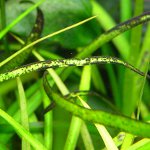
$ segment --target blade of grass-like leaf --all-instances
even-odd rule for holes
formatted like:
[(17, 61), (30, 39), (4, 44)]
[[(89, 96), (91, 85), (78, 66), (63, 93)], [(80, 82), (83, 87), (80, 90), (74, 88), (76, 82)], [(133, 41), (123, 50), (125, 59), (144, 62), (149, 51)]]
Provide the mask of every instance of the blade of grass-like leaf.
[[(94, 126), (95, 125), (104, 142), (107, 149), (108, 150), (113, 150), (111, 149), (115, 150), (119, 150), (118, 149), (113, 140), (109, 133), (103, 125), (97, 124), (95, 122)], [(83, 105), (85, 107), (89, 109), (91, 109), (87, 103), (83, 101), (80, 97), (78, 97)]]
[[(39, 91), (35, 91), (37, 92), (34, 92), (32, 96), (28, 98), (29, 97), (27, 97), (29, 101), (27, 107), (28, 105), (28, 112), (29, 116), (41, 105), (42, 99), (41, 92)], [(17, 101), (15, 101), (15, 109), (10, 106), (9, 110), (8, 108), (8, 113), (12, 113), (13, 110), (13, 117), (16, 121), (20, 121), (20, 111), (19, 111), (17, 106), (16, 105)], [(8, 134), (6, 135), (5, 133), (5, 137), (4, 135), (2, 139), (1, 137), (1, 141), (3, 141), (3, 143), (7, 143), (13, 135), (14, 134)]]
[(71, 122), (68, 133), (64, 149), (67, 150), (71, 150), (75, 149), (76, 145), (79, 135), (82, 123), (83, 123), (81, 119), (77, 117), (73, 116), (71, 120)]
[(0, 38), (1, 40), (3, 36), (16, 24), (21, 20), (33, 10), (36, 8), (46, 0), (41, 0), (39, 1), (35, 4), (29, 8), (15, 19), (12, 23), (8, 25), (5, 29), (0, 32)]
[[(138, 109), (137, 107), (137, 117), (136, 115), (137, 120), (139, 120), (141, 111), (142, 98), (145, 84), (146, 80), (146, 76), (143, 80), (143, 83), (141, 85), (140, 97), (137, 105)], [(146, 67), (147, 65), (146, 72), (148, 73), (149, 62), (148, 60)], [(150, 54), (148, 59), (149, 61), (150, 58)]]
[[(1, 88), (0, 95), (8, 94), (7, 93), (9, 92), (13, 89), (17, 87), (16, 82), (14, 79), (13, 81), (3, 84), (0, 85), (0, 90)], [(31, 86), (30, 87), (30, 88), (25, 91), (25, 95), (27, 96), (27, 99), (31, 97), (31, 96), (37, 92), (38, 86), (40, 82), (40, 80), (38, 81), (34, 84)], [(19, 107), (18, 106), (17, 100), (14, 100), (14, 103), (12, 104), (11, 105), (8, 109), (7, 107), (7, 113), (12, 116), (16, 112)], [(7, 90), (6, 91), (6, 93), (3, 93), (3, 90)], [(10, 88), (11, 84), (12, 84), (12, 86), (10, 90), (9, 88)], [(7, 89), (9, 89), (8, 92)], [(2, 88), (5, 87), (4, 89)], [(2, 94), (1, 92), (2, 90)]]
[(150, 124), (139, 121), (126, 117), (119, 115), (117, 115), (113, 114), (98, 110), (91, 110), (84, 108), (66, 100), (65, 98), (59, 95), (53, 91), (47, 82), (46, 77), (45, 75), (44, 77), (44, 87), (46, 92), (49, 97), (53, 97), (54, 101), (59, 105), (70, 112), (71, 112), (75, 115), (85, 120), (90, 121), (96, 123), (102, 124), (117, 128), (130, 133), (141, 136), (146, 137), (150, 137), (149, 132), (146, 132), (150, 130)]
[[(45, 143), (44, 145), (48, 148), (46, 149), (52, 150), (53, 136), (53, 112), (51, 111), (49, 112), (47, 112), (44, 116), (44, 143)], [(50, 101), (49, 98), (48, 99), (45, 93), (43, 93), (44, 95), (43, 104), (44, 102), (44, 108), (46, 108), (49, 104)]]
[(115, 144), (112, 138), (109, 133), (104, 126), (99, 124), (95, 124), (95, 125), (99, 132), (104, 142), (107, 149), (108, 150), (113, 150), (111, 149), (115, 150), (119, 150)]
[(130, 0), (126, 0), (126, 2), (123, 0), (121, 0), (120, 3), (120, 12), (121, 10), (120, 14), (121, 16), (120, 15), (121, 21), (124, 21), (130, 18), (131, 16), (132, 7), (130, 6), (132, 6), (132, 2)]
[[(25, 95), (23, 86), (20, 78), (18, 76), (17, 81), (18, 88), (19, 98), (20, 107), (21, 117), (21, 122), (23, 127), (28, 131), (29, 131), (29, 123), (27, 110), (26, 97)], [(30, 143), (26, 140), (23, 138), (22, 139), (22, 150), (30, 150)]]
[[(123, 112), (128, 112), (127, 115), (129, 115), (134, 111), (136, 103), (137, 97), (134, 95), (137, 95), (136, 92), (137, 91), (136, 86), (135, 75), (134, 75), (130, 72), (127, 70), (126, 69), (125, 76), (124, 85), (123, 90), (124, 88), (123, 95)], [(139, 57), (140, 53), (141, 38), (142, 32), (142, 26), (135, 27), (137, 28), (132, 29), (131, 36), (131, 40), (130, 55), (128, 61), (129, 62), (133, 64), (135, 66), (137, 66), (137, 62), (140, 61), (141, 58)], [(137, 0), (139, 1), (135, 1), (135, 5), (134, 16), (141, 14), (143, 10), (143, 0)], [(130, 100), (130, 104), (129, 108), (128, 106), (128, 100)], [(128, 110), (126, 110), (126, 108), (127, 106), (128, 108)]]
[[(51, 75), (55, 82), (57, 86), (63, 95), (65, 95), (69, 94), (69, 91), (68, 90), (59, 77), (55, 72), (53, 69), (48, 69), (49, 74)], [(70, 146), (73, 147), (74, 147), (76, 143), (77, 142), (73, 139), (76, 138), (77, 140), (77, 132), (73, 132), (75, 133), (74, 136), (70, 136), (69, 134), (72, 134), (72, 128), (73, 127), (70, 127), (70, 129), (71, 133), (70, 131), (68, 135), (68, 141), (72, 141), (74, 143)], [(33, 54), (40, 60), (45, 60), (35, 51), (33, 51)], [(73, 126), (74, 126), (74, 125), (76, 122), (76, 118), (77, 117), (73, 117), (71, 126)], [(76, 125), (74, 129), (77, 129), (79, 132), (79, 128), (77, 128)], [(77, 124), (79, 124), (78, 121)], [(67, 144), (65, 145), (69, 146)], [(65, 150), (67, 148), (66, 146)], [(75, 120), (73, 119), (75, 118)], [(67, 141), (65, 142), (67, 143)]]
[[(52, 111), (50, 112), (49, 112), (45, 115), (44, 120), (45, 118), (44, 122), (45, 122), (44, 126), (44, 130), (45, 144), (46, 145), (48, 149), (52, 149), (52, 144), (53, 138), (52, 140), (53, 135), (52, 132), (53, 134), (52, 128), (53, 130), (52, 125), (53, 127), (52, 122), (53, 124), (52, 119), (53, 115)], [(65, 86), (57, 74), (53, 69), (48, 69), (48, 71), (51, 76), (55, 82), (57, 86), (61, 92), (61, 93), (65, 95), (69, 93), (68, 89)], [(33, 51), (32, 52), (37, 59), (42, 61), (43, 60), (45, 59), (38, 53), (35, 50)], [(45, 94), (44, 102), (45, 106), (47, 104), (49, 104), (50, 100), (49, 98), (48, 100)]]
[[(132, 8), (132, 1), (130, 0), (126, 0), (126, 2), (123, 1), (125, 0), (120, 0), (120, 16), (121, 20), (120, 18), (121, 22), (122, 22), (130, 18), (131, 18)], [(127, 39), (128, 40), (129, 40), (130, 32), (129, 30), (128, 32), (127, 32), (123, 34)]]
[[(113, 36), (113, 33), (108, 34), (105, 39), (105, 35), (100, 35), (98, 39), (93, 42), (88, 46), (83, 49), (83, 53), (82, 51), (80, 55), (79, 53), (79, 57), (84, 57), (88, 56), (92, 53), (98, 48), (105, 43), (112, 39), (113, 39), (113, 41), (115, 45), (119, 51), (122, 57), (125, 59), (128, 57), (129, 53), (129, 45), (127, 41), (124, 37), (125, 36), (120, 35), (120, 36), (114, 39), (113, 38), (117, 36), (117, 31)], [(97, 15), (97, 19), (102, 27), (105, 29), (103, 30), (108, 30), (113, 27), (117, 25), (116, 24), (114, 20), (112, 18), (102, 7), (102, 6), (99, 5), (95, 0), (91, 0), (92, 5), (93, 9), (93, 14)], [(87, 50), (88, 52), (88, 54), (84, 54)]]
[[(79, 90), (83, 91), (86, 90), (90, 90), (91, 82), (91, 75), (92, 73), (91, 66), (85, 66), (82, 71), (80, 83), (79, 88)], [(79, 124), (78, 127), (77, 129), (76, 127), (76, 130), (81, 131), (81, 136), (85, 139), (82, 141), (85, 142), (86, 142), (86, 143), (84, 143), (85, 147), (87, 150), (91, 147), (91, 148), (94, 147), (93, 144), (91, 137), (87, 129), (88, 128), (84, 128), (83, 130), (84, 125), (85, 126), (87, 125), (79, 118), (75, 117), (78, 122), (77, 124)], [(87, 142), (87, 141), (88, 141), (90, 141), (92, 142), (87, 144)], [(88, 134), (88, 136), (85, 136), (85, 134)], [(80, 123), (81, 121), (81, 125), (80, 127)], [(86, 97), (83, 98), (86, 99)], [(80, 101), (79, 103), (81, 103)], [(71, 129), (70, 130), (71, 132)], [(77, 136), (78, 138), (78, 135)], [(90, 147), (87, 147), (88, 146)]]
[(29, 143), (30, 141), (30, 143), (35, 149), (39, 150), (43, 149), (41, 150), (46, 150), (46, 148), (38, 141), (33, 137), (31, 133), (30, 133), (25, 129), (17, 122), (10, 116), (5, 112), (1, 109), (0, 110), (0, 116), (6, 120), (12, 127), (13, 125), (13, 127), (18, 135), (25, 138)]
[[(150, 46), (150, 37), (149, 39), (150, 31), (150, 22), (147, 27), (147, 31), (146, 31), (142, 46), (140, 56), (139, 54), (140, 59), (138, 59), (137, 66), (138, 66), (142, 69), (146, 68), (148, 67), (144, 66), (144, 60), (147, 60), (145, 59), (142, 60), (142, 58), (148, 57), (148, 56), (150, 52), (149, 48)], [(149, 62), (149, 59), (148, 60)]]
[[(71, 122), (67, 138), (64, 149), (67, 150), (71, 150), (75, 149), (75, 148), (79, 135), (83, 121), (79, 118), (75, 116), (73, 116)], [(91, 76), (91, 67), (89, 66), (85, 66), (82, 72), (82, 74), (80, 84), (79, 90), (89, 90), (90, 86)]]
[[(137, 58), (138, 58), (138, 56), (140, 49), (141, 42), (142, 36), (142, 25), (138, 26), (131, 30), (131, 44), (130, 51), (131, 49), (129, 61), (133, 62), (134, 65), (135, 63), (133, 59), (134, 57)], [(134, 16), (140, 15), (143, 11), (144, 7), (143, 4), (144, 6), (144, 0), (136, 0), (134, 4)]]
[(130, 0), (126, 0), (126, 4), (124, 1), (125, 0), (120, 0), (120, 9), (121, 13), (120, 11), (121, 18), (120, 16), (122, 22), (123, 21), (124, 21), (130, 18), (131, 16), (132, 7), (130, 6), (132, 6), (132, 2)]
[[(41, 90), (37, 91), (30, 97), (28, 104), (28, 109), (27, 107), (28, 111), (29, 116), (30, 115), (41, 105), (42, 99), (42, 95), (40, 91)], [(20, 120), (20, 117), (19, 112), (17, 112), (14, 114), (14, 118), (17, 118), (14, 120)], [(35, 98), (36, 96), (36, 100)]]
[[(52, 149), (53, 133), (53, 115), (52, 111), (48, 112), (44, 115), (44, 141), (45, 145), (48, 149)], [(44, 108), (45, 108), (49, 105), (50, 99), (49, 100), (43, 91), (43, 98)], [(37, 59), (42, 61), (43, 59), (44, 61), (44, 58), (34, 50), (32, 52), (33, 54)], [(53, 70), (50, 71), (50, 68), (49, 71), (49, 72), (53, 72)]]
[[(30, 101), (29, 100), (33, 101), (29, 98), (32, 98), (33, 95), (36, 95), (37, 97), (37, 104), (38, 102), (39, 96), (40, 96), (39, 92), (36, 91), (38, 91), (39, 83), (40, 85), (40, 80), (38, 81), (34, 84), (32, 84), (27, 90), (26, 88), (25, 94), (28, 100), (28, 104), (30, 104)], [(19, 108), (17, 100), (14, 100), (14, 103), (7, 109), (7, 113), (12, 116), (13, 116), (13, 118), (15, 117), (13, 115), (16, 113), (18, 108)], [(36, 94), (37, 92), (38, 94)], [(16, 121), (16, 118), (15, 119)]]
[(148, 149), (146, 150), (150, 149), (150, 139), (143, 139), (135, 143), (126, 150), (144, 150)]
[(97, 16), (92, 16), (94, 17), (91, 17), (82, 21), (77, 23), (65, 28), (60, 30), (48, 35), (33, 42), (27, 45), (12, 55), (0, 63), (0, 67), (1, 67), (15, 57), (26, 50), (30, 47), (31, 47), (36, 44), (46, 39), (61, 33), (68, 30), (78, 26), (82, 24), (95, 18)]
[[(137, 102), (137, 98), (138, 100), (140, 96), (139, 93), (140, 95), (141, 83), (143, 82), (140, 82), (140, 78), (136, 76), (132, 74), (132, 78), (129, 72), (128, 73), (129, 76), (127, 77), (129, 78), (127, 82), (127, 80), (125, 80), (124, 86), (126, 86), (126, 88), (124, 88), (124, 95), (125, 97), (123, 99), (123, 112), (128, 115), (132, 115), (131, 114), (134, 110), (136, 106)], [(142, 48), (137, 61), (137, 57), (135, 58), (136, 64), (136, 66), (142, 70), (146, 70), (148, 63), (147, 65), (147, 61), (149, 61), (149, 57), (150, 53), (149, 49), (150, 45), (150, 40), (149, 36), (150, 32), (150, 24), (147, 29), (147, 31), (145, 36), (143, 42)], [(128, 105), (129, 101), (128, 103), (127, 99), (130, 99), (130, 105)], [(126, 109), (126, 106), (128, 106), (128, 109)], [(127, 88), (127, 84), (129, 84), (128, 86)], [(134, 79), (133, 77), (134, 76)], [(132, 82), (131, 80), (132, 79)]]
[[(101, 46), (107, 42), (108, 42), (114, 38), (116, 39), (115, 37), (128, 30), (136, 26), (145, 22), (148, 22), (150, 19), (150, 12), (145, 13), (147, 14), (143, 14), (137, 17), (131, 19), (127, 21), (117, 25), (117, 26), (109, 30), (103, 34), (98, 37), (98, 39), (97, 39), (86, 47), (82, 49), (82, 51), (76, 56), (80, 58), (88, 56), (91, 54)], [(124, 59), (127, 60), (129, 53), (129, 45), (124, 41), (126, 41), (125, 39), (120, 41), (115, 43), (118, 43), (115, 45), (118, 45), (119, 52)], [(101, 17), (101, 9), (99, 12), (99, 5), (94, 1), (92, 1), (94, 6), (93, 7), (93, 12), (95, 9), (95, 15), (98, 11), (98, 20), (105, 17)], [(107, 26), (107, 23), (104, 25)], [(119, 48), (120, 45), (121, 48)], [(100, 15), (99, 13), (100, 11)], [(125, 48), (127, 49), (124, 49)]]
[(80, 133), (81, 132), (82, 139), (86, 150), (94, 150), (94, 146), (92, 140), (88, 131), (88, 130), (87, 126), (83, 123), (81, 129)]

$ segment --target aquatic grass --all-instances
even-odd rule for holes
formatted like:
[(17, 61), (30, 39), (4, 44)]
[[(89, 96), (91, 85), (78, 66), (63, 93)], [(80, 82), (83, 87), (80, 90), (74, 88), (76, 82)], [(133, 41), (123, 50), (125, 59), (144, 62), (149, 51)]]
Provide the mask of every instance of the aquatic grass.
[(75, 27), (80, 25), (96, 17), (97, 16), (92, 16), (94, 17), (91, 17), (82, 21), (71, 26), (65, 28), (61, 30), (55, 32), (46, 36), (35, 41), (27, 45), (12, 55), (0, 63), (0, 67), (1, 67), (8, 62), (18, 55), (23, 52), (29, 48), (42, 41), (46, 39), (61, 33)]
[[(75, 116), (73, 116), (71, 122), (67, 138), (64, 149), (68, 150), (70, 149), (74, 149), (78, 138), (79, 136), (79, 135), (82, 125), (83, 124), (85, 123), (82, 121), (83, 120)], [(79, 90), (89, 90), (90, 88), (91, 72), (91, 68), (89, 66), (85, 66), (87, 67), (84, 67), (82, 72), (79, 88)], [(79, 104), (82, 104), (80, 103), (82, 102), (78, 101)]]
[[(118, 106), (120, 110), (127, 109), (128, 105), (122, 105), (122, 98), (122, 92), (125, 82), (121, 82), (124, 77), (124, 72), (121, 72), (122, 68), (117, 65), (106, 66), (106, 71), (104, 65), (100, 69), (99, 65), (89, 66), (94, 59), (96, 64), (97, 64), (96, 58), (101, 62), (104, 58), (106, 62), (118, 62), (130, 68), (144, 76), (143, 78), (135, 74), (130, 73), (126, 78), (133, 75), (140, 83), (147, 82), (145, 78), (149, 60), (147, 50), (149, 46), (149, 41), (148, 37), (149, 33), (149, 27), (144, 39), (144, 44), (142, 44), (142, 48), (140, 48), (139, 43), (141, 40), (141, 29), (133, 31), (137, 34), (138, 41), (137, 50), (138, 51), (142, 50), (139, 56), (137, 63), (135, 64), (130, 61), (130, 52), (124, 49), (135, 46), (129, 43), (129, 35), (125, 37), (121, 34), (131, 28), (132, 18), (129, 22), (129, 28), (125, 27), (120, 32), (116, 31), (125, 24), (119, 24), (116, 28), (110, 29), (112, 27), (116, 24), (111, 16), (100, 4), (92, 0), (93, 14), (102, 14), (106, 17), (101, 17), (97, 15), (97, 20), (105, 31), (109, 29), (109, 31), (99, 36), (98, 41), (96, 38), (90, 45), (80, 49), (74, 57), (75, 58), (65, 59), (57, 53), (53, 53), (54, 50), (48, 52), (40, 41), (41, 41), (52, 36), (50, 35), (32, 43), (31, 43), (21, 51), (12, 55), (5, 61), (0, 63), (2, 66), (8, 61), (12, 59), (28, 49), (30, 46), (37, 50), (32, 51), (32, 54), (39, 60), (38, 64), (48, 63), (44, 58), (50, 59), (49, 63), (52, 63), (51, 69), (48, 67), (42, 69), (47, 69), (52, 78), (48, 79), (52, 87), (46, 92), (50, 94), (50, 101), (43, 91), (43, 88), (41, 92), (42, 85), (41, 80), (43, 71), (32, 73), (32, 69), (29, 75), (24, 75), (22, 79), (24, 83), (25, 87), (24, 93), (28, 102), (27, 105), (28, 117), (30, 118), (30, 122), (35, 121), (35, 125), (39, 123), (42, 119), (42, 125), (38, 128), (35, 134), (32, 129), (30, 131), (31, 135), (36, 137), (35, 139), (44, 144), (47, 149), (56, 149), (56, 144), (60, 144), (60, 148), (65, 147), (65, 149), (74, 149), (79, 146), (77, 142), (83, 142), (83, 146), (87, 149), (101, 149), (106, 146), (108, 149), (111, 143), (114, 147), (115, 150), (121, 143), (124, 146), (129, 148), (135, 145), (139, 148), (141, 144), (142, 147), (149, 145), (149, 141), (139, 140), (132, 145), (129, 138), (125, 138), (130, 141), (127, 143), (120, 141), (118, 137), (114, 140), (117, 141), (115, 146), (112, 140), (114, 135), (120, 131), (114, 131), (111, 127), (110, 131), (112, 132), (108, 135), (103, 128), (101, 134), (105, 142), (102, 142), (99, 138), (99, 142), (95, 144), (95, 140), (93, 137), (93, 131), (84, 120), (92, 121), (92, 124), (96, 122), (108, 126), (112, 126), (116, 129), (120, 128), (122, 131), (129, 132), (131, 136), (137, 135), (145, 137), (149, 137), (147, 130), (149, 130), (149, 124), (141, 121), (137, 121), (118, 114), (117, 109), (112, 112), (104, 112), (101, 96), (95, 99), (99, 104), (95, 103), (94, 95), (90, 95), (89, 89), (94, 90), (101, 94), (102, 93), (106, 100), (112, 99), (115, 103), (116, 109)], [(90, 104), (103, 107), (98, 111), (91, 109), (91, 110), (78, 106), (78, 101), (71, 100), (72, 91), (80, 85), (76, 82), (81, 79), (80, 90), (88, 90), (85, 99), (91, 97), (92, 103)], [(8, 105), (6, 99), (8, 98), (8, 94), (14, 92), (16, 85), (13, 85), (15, 80), (1, 83), (2, 91), (3, 94), (1, 98), (4, 102), (4, 105)], [(12, 116), (15, 120), (20, 122), (20, 109), (17, 103), (18, 98), (14, 98), (15, 99), (8, 108), (7, 113)], [(89, 57), (91, 55), (98, 49), (100, 50), (94, 54), (101, 54), (100, 49), (101, 46), (111, 40), (115, 47), (109, 44), (105, 47), (103, 55), (116, 55), (116, 53), (111, 51), (117, 51), (117, 57), (121, 57), (124, 59), (116, 59), (109, 57)], [(43, 110), (42, 103), (42, 99), (44, 102), (44, 108), (47, 106), (54, 100), (57, 104), (53, 110), (44, 116), (39, 113)], [(14, 131), (9, 134), (0, 135), (1, 143), (8, 143), (15, 132)], [(37, 61), (33, 64), (28, 64), (22, 67), (18, 67), (19, 72), (27, 69), (26, 67), (37, 65)], [(66, 115), (61, 114), (58, 113), (57, 109), (61, 109), (73, 117), (68, 120)], [(124, 60), (132, 64), (144, 72), (141, 72), (123, 61)], [(70, 67), (70, 65), (84, 65), (87, 64), (84, 68)], [(141, 15), (145, 19), (141, 23), (149, 21), (149, 13), (147, 13), (147, 18)], [(130, 10), (122, 9), (122, 18), (124, 13), (128, 14)], [(55, 117), (59, 116), (61, 115), (61, 122), (56, 122)], [(8, 69), (8, 73), (1, 74), (1, 78), (4, 74), (4, 79), (10, 73)], [(56, 72), (52, 69), (57, 62), (57, 67)], [(38, 42), (41, 47), (37, 49), (35, 47)], [(15, 77), (14, 74), (17, 69), (16, 68), (10, 77)], [(108, 84), (104, 81), (109, 81), (111, 85), (108, 89)], [(136, 36), (131, 33), (134, 42)], [(139, 86), (138, 88), (143, 94), (143, 89)], [(99, 137), (99, 133), (97, 131), (94, 136)], [(130, 98), (126, 99), (126, 104), (129, 103)], [(83, 98), (75, 95), (73, 96), (77, 97), (72, 99)], [(66, 95), (70, 95), (70, 99), (66, 99)], [(116, 35), (122, 35), (114, 39), (113, 39)], [(1, 119), (1, 123), (8, 124)], [(98, 143), (102, 145), (102, 147), (97, 147)], [(63, 65), (67, 68), (58, 68)], [(11, 88), (6, 89), (10, 83)], [(56, 137), (61, 133), (61, 138)], [(78, 91), (79, 95), (83, 91)], [(122, 125), (127, 122), (127, 126)], [(61, 123), (66, 125), (62, 127)], [(41, 135), (44, 130), (44, 136)], [(50, 46), (50, 50), (54, 48)], [(32, 58), (28, 61), (32, 62)], [(32, 113), (36, 110), (36, 114)], [(130, 128), (133, 124), (134, 128)], [(107, 140), (109, 136), (111, 140)], [(63, 107), (63, 109), (58, 107), (59, 106)], [(23, 134), (22, 134), (22, 136), (28, 136)], [(32, 140), (30, 142), (33, 146)], [(60, 139), (63, 141), (59, 143)], [(57, 61), (52, 59), (58, 59)], [(107, 80), (107, 76), (110, 78)], [(59, 91), (56, 91), (58, 87)], [(127, 115), (126, 111), (124, 115)], [(79, 141), (80, 137), (82, 141)], [(137, 145), (139, 141), (140, 145)], [(88, 56), (89, 58), (84, 58)], [(81, 59), (76, 59), (77, 57)], [(68, 113), (69, 110), (71, 114)], [(73, 28), (77, 25), (73, 26)], [(126, 68), (122, 70), (126, 70)], [(117, 78), (119, 82), (118, 84)]]
[[(136, 78), (130, 71), (129, 73), (126, 69), (125, 77), (125, 81), (123, 93), (124, 97), (123, 98), (123, 112), (125, 112), (125, 114), (131, 115), (135, 108), (136, 103), (137, 99), (137, 93), (136, 86), (135, 86), (137, 81), (136, 81), (135, 77)], [(137, 61), (143, 61), (141, 60), (145, 58), (139, 58), (140, 52), (139, 53), (140, 49), (141, 41), (142, 26), (140, 26), (133, 29), (132, 28), (131, 35), (131, 46), (130, 55), (128, 61), (137, 66)], [(135, 6), (135, 10), (134, 14), (137, 15), (142, 13), (143, 7), (143, 1), (136, 1)], [(131, 99), (130, 105), (128, 109), (127, 111), (126, 109), (126, 99), (130, 99), (129, 98)], [(128, 93), (130, 92), (128, 91), (132, 91), (132, 95)], [(126, 86), (129, 85), (131, 86)], [(138, 60), (137, 59), (138, 57)]]
[[(27, 105), (26, 98), (23, 87), (22, 83), (20, 78), (17, 78), (18, 92), (19, 96), (18, 100), (19, 99), (20, 108), (21, 112), (21, 121), (22, 125), (25, 129), (29, 131), (29, 122), (27, 110)], [(30, 150), (30, 145), (23, 137), (22, 140), (22, 150)]]
[[(132, 1), (128, 0), (126, 1), (126, 5), (123, 0), (121, 0), (120, 3), (120, 21), (122, 22), (126, 20), (129, 20), (127, 19), (132, 17)], [(130, 31), (127, 31), (127, 32), (123, 34), (129, 42), (130, 38)]]
[[(118, 149), (113, 140), (111, 136), (105, 127), (106, 126), (104, 126), (100, 124), (94, 124), (96, 127), (104, 142), (107, 149), (109, 150), (113, 149), (114, 150), (118, 150)], [(77, 98), (80, 99), (80, 100), (82, 104), (85, 108), (91, 109), (87, 103), (80, 97)]]
[(0, 109), (0, 113), (1, 117), (2, 117), (12, 126), (13, 126), (16, 131), (20, 136), (24, 138), (29, 142), (30, 142), (30, 143), (35, 149), (39, 150), (41, 149), (46, 150), (46, 148), (38, 141), (32, 136), (32, 134), (25, 129), (17, 122), (10, 116), (5, 112), (4, 111)]

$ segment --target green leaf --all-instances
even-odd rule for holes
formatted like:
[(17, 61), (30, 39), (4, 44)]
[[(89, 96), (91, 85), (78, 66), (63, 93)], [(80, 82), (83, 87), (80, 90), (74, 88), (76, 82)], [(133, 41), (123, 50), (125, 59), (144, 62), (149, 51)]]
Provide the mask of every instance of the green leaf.
[[(6, 21), (11, 20), (11, 22), (7, 22), (7, 25), (8, 24), (6, 28), (0, 32), (0, 40), (10, 29), (11, 31), (12, 27), (19, 28), (19, 25), (18, 27), (14, 26), (19, 22), (21, 22), (24, 17), (26, 16), (33, 10), (37, 7), (43, 2), (46, 0), (41, 0), (37, 2), (37, 3), (25, 10), (22, 10), (22, 13), (15, 15), (17, 16), (13, 15), (13, 17), (15, 18), (11, 18), (11, 16), (9, 19), (9, 15), (10, 17), (12, 13), (13, 14), (13, 11), (14, 13), (16, 9), (17, 11), (17, 7), (14, 6), (17, 6), (12, 4), (14, 3), (15, 4), (14, 0), (13, 3), (8, 4), (6, 6), (6, 12), (10, 14), (7, 14), (6, 15), (8, 18), (5, 19), (8, 20)], [(21, 28), (25, 28), (25, 24), (26, 26), (25, 22), (24, 24), (22, 24)], [(30, 20), (28, 22), (30, 23), (32, 19), (30, 17)], [(9, 7), (10, 5), (10, 8), (7, 9), (7, 7)], [(28, 33), (27, 31), (29, 30), (26, 30), (27, 34)], [(20, 7), (18, 8), (19, 10), (20, 8)], [(13, 1), (8, 1), (11, 2)], [(11, 7), (12, 5), (13, 7)], [(21, 33), (20, 31), (19, 33)]]
[(92, 123), (97, 123), (109, 126), (126, 131), (126, 132), (145, 137), (150, 137), (149, 133), (146, 131), (149, 131), (150, 129), (150, 124), (132, 119), (124, 116), (118, 115), (113, 114), (98, 110), (93, 110), (87, 109), (73, 103), (68, 101), (63, 97), (58, 94), (54, 91), (53, 91), (49, 85), (46, 80), (46, 78), (44, 75), (44, 87), (46, 92), (49, 97), (53, 97), (53, 99), (58, 105), (62, 107), (68, 111), (81, 118), (87, 121), (94, 122)]
[[(44, 14), (45, 21), (45, 25), (43, 33), (43, 36), (56, 31), (80, 21), (91, 16), (92, 16), (92, 8), (89, 0), (82, 0), (78, 1), (74, 0), (69, 1), (67, 0), (56, 0), (54, 1), (45, 1), (40, 7)], [(75, 48), (87, 45), (88, 44), (99, 34), (99, 26), (96, 20), (95, 20), (91, 22), (72, 30), (56, 36), (47, 41), (56, 42), (67, 48)], [(19, 22), (11, 31), (18, 33), (19, 33), (19, 35), (27, 36), (33, 25), (34, 24), (35, 12), (30, 13), (25, 19)], [(9, 20), (8, 24), (9, 23), (25, 10), (27, 7), (31, 5), (26, 3), (20, 4), (17, 2), (8, 1), (6, 11), (9, 12), (13, 12), (9, 14), (7, 14), (7, 20)]]
[[(21, 117), (21, 122), (23, 127), (28, 131), (29, 131), (29, 120), (27, 110), (27, 100), (25, 94), (25, 93), (22, 82), (20, 78), (17, 78), (18, 93), (19, 97), (19, 101), (21, 114), (20, 113)], [(30, 150), (30, 143), (26, 140), (23, 138), (22, 139), (22, 150)]]
[(6, 120), (12, 127), (13, 125), (13, 127), (20, 136), (25, 138), (29, 143), (30, 141), (30, 143), (35, 149), (39, 150), (43, 149), (41, 150), (46, 150), (46, 148), (38, 141), (33, 137), (31, 133), (30, 133), (26, 130), (17, 122), (10, 116), (5, 112), (1, 109), (0, 110), (0, 116)]

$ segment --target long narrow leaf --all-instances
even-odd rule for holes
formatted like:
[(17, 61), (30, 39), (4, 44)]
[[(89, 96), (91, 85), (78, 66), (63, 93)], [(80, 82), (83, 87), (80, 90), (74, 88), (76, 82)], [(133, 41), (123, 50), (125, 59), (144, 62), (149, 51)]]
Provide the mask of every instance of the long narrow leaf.
[(18, 135), (25, 138), (29, 143), (30, 141), (30, 143), (35, 149), (40, 150), (46, 150), (46, 148), (38, 141), (33, 137), (31, 133), (30, 133), (25, 129), (17, 122), (10, 116), (4, 111), (1, 109), (0, 110), (0, 116), (6, 120), (12, 127), (13, 125), (13, 127)]

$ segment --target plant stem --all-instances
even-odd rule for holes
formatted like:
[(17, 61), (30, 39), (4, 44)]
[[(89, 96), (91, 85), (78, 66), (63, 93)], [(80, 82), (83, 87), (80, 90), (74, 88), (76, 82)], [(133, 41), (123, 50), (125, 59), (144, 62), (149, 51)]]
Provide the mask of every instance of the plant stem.
[[(127, 70), (126, 69), (124, 82), (123, 101), (123, 113), (130, 116), (133, 112), (136, 106), (137, 100), (137, 89), (136, 82), (137, 82), (135, 78), (137, 77), (131, 73)], [(139, 53), (141, 41), (141, 38), (142, 28), (143, 27), (139, 26), (133, 29), (132, 28), (131, 37), (131, 47), (130, 54), (128, 62), (132, 63), (133, 65), (137, 67), (137, 63), (141, 58), (139, 56), (140, 53)], [(139, 0), (135, 1), (135, 7), (134, 14), (137, 15), (141, 14), (143, 10), (143, 0)], [(129, 103), (130, 100), (130, 105), (128, 105)]]

